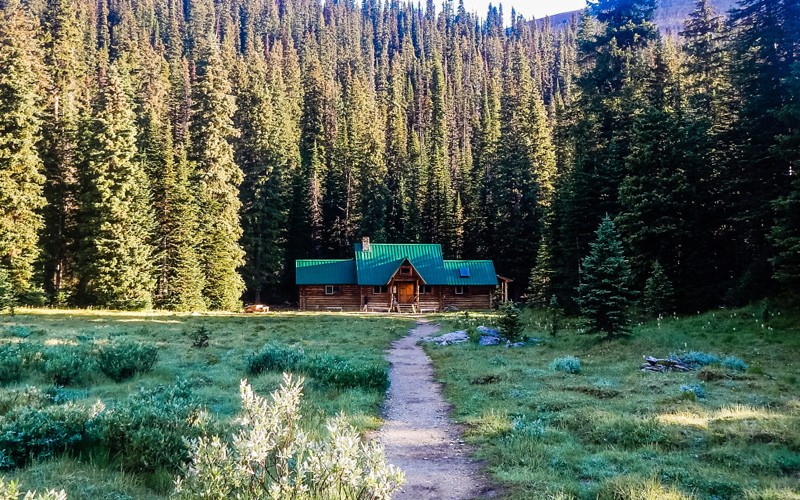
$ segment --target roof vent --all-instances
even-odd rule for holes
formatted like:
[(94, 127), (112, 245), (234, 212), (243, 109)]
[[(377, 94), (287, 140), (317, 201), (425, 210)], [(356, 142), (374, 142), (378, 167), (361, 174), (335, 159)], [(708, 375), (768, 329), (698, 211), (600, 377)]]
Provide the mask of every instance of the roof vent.
[(460, 277), (463, 278), (469, 278), (470, 276), (470, 271), (468, 267), (462, 267), (459, 269)]
[(365, 252), (370, 252), (370, 238), (366, 236), (362, 238), (362, 251)]

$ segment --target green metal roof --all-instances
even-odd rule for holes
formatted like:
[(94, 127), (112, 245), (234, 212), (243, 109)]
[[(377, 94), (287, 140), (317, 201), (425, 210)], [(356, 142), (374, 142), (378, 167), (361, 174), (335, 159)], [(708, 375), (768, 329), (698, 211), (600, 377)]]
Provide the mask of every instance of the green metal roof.
[(301, 285), (336, 285), (357, 284), (356, 267), (352, 258), (346, 260), (296, 260), (296, 284)]
[(440, 284), (445, 278), (441, 245), (437, 244), (370, 244), (370, 252), (364, 252), (361, 243), (355, 243), (355, 251), (356, 271), (359, 285), (371, 286), (386, 285), (405, 260), (409, 261), (419, 274), (426, 284)]
[[(443, 263), (446, 280), (441, 283), (435, 283), (441, 285), (490, 286), (494, 286), (498, 285), (498, 280), (492, 260), (445, 260)], [(468, 269), (468, 277), (462, 277), (461, 269)]]
[(370, 244), (370, 252), (364, 252), (361, 243), (355, 243), (355, 259), (341, 260), (297, 260), (296, 265), (296, 284), (301, 285), (335, 285), (356, 284), (364, 286), (374, 286), (387, 285), (403, 263), (408, 260), (420, 275), (425, 284), (432, 285), (497, 286), (498, 282), (493, 262), (489, 260), (443, 260), (440, 244)]

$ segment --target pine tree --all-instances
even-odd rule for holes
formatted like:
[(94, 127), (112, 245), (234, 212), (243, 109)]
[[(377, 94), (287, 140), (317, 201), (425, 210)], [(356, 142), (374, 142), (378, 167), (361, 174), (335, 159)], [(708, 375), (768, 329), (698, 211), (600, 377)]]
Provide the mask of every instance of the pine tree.
[(40, 100), (38, 96), (41, 64), (40, 60), (41, 54), (37, 41), (34, 20), (17, 0), (9, 0), (0, 11), (0, 266), (8, 270), (15, 294), (19, 295), (29, 290), (33, 285), (33, 264), (39, 254), (38, 237), (43, 224), (39, 210), (45, 205), (42, 189), (45, 179), (42, 173), (42, 163), (36, 148), (39, 126)]
[(660, 261), (671, 275), (682, 274), (681, 259), (687, 252), (685, 248), (690, 239), (688, 232), (694, 222), (685, 211), (695, 199), (685, 168), (691, 166), (686, 152), (692, 148), (686, 144), (692, 138), (686, 137), (683, 115), (683, 105), (677, 63), (673, 49), (668, 41), (661, 41), (656, 48), (652, 65), (646, 80), (637, 84), (641, 90), (634, 98), (642, 100), (636, 105), (640, 110), (634, 118), (630, 144), (630, 153), (625, 160), (627, 174), (619, 187), (619, 201), (621, 209), (616, 221), (626, 247), (633, 257), (630, 261), (635, 287), (641, 288), (654, 260)]
[(13, 316), (15, 312), (16, 302), (16, 295), (14, 289), (15, 288), (8, 271), (4, 268), (0, 267), (0, 315), (6, 311), (8, 311)]
[(196, 201), (192, 194), (191, 175), (185, 150), (181, 149), (174, 160), (166, 163), (163, 177), (164, 199), (163, 209), (164, 213), (160, 244), (158, 281), (156, 303), (160, 307), (177, 311), (196, 311), (206, 309), (207, 305), (203, 297), (204, 277), (198, 253), (198, 209)]
[(654, 318), (668, 313), (673, 312), (674, 302), (674, 290), (672, 284), (659, 261), (655, 261), (652, 267), (652, 271), (645, 284), (644, 292), (642, 298), (642, 304), (647, 314)]
[(791, 190), (790, 165), (774, 156), (779, 138), (792, 133), (793, 125), (775, 118), (792, 100), (789, 84), (793, 62), (797, 60), (798, 44), (797, 16), (800, 12), (800, 4), (795, 0), (743, 0), (730, 16), (735, 35), (733, 43), (733, 81), (741, 98), (738, 107), (738, 115), (733, 134), (734, 148), (730, 155), (725, 172), (723, 200), (727, 210), (726, 225), (732, 228), (730, 239), (748, 243), (736, 246), (735, 251), (730, 257), (729, 274), (738, 277), (731, 283), (726, 300), (732, 304), (742, 304), (761, 296), (770, 286), (771, 270), (769, 264), (771, 250), (767, 237), (770, 228), (774, 226), (774, 215), (771, 202), (787, 195)]
[(773, 204), (776, 215), (776, 221), (770, 232), (770, 240), (776, 251), (772, 261), (774, 277), (781, 285), (785, 291), (795, 294), (800, 290), (800, 127), (796, 126), (800, 123), (800, 61), (794, 64), (792, 76), (788, 83), (792, 99), (791, 104), (782, 109), (780, 117), (784, 122), (793, 124), (793, 133), (780, 136), (776, 151), (781, 161), (788, 163), (794, 178), (790, 193), (778, 199)]
[(527, 291), (528, 297), (527, 302), (529, 306), (541, 308), (546, 306), (551, 297), (553, 297), (552, 292), (553, 285), (552, 280), (553, 274), (551, 256), (549, 252), (547, 241), (544, 237), (539, 245), (536, 257), (536, 264), (531, 272)]
[(45, 111), (43, 118), (40, 148), (46, 179), (44, 194), (48, 202), (43, 211), (45, 226), (42, 232), (42, 264), (45, 288), (56, 302), (62, 302), (74, 288), (76, 276), (75, 260), (77, 234), (78, 180), (77, 172), (79, 141), (78, 133), (79, 123), (85, 119), (90, 109), (88, 93), (84, 82), (92, 80), (90, 65), (92, 51), (85, 47), (85, 38), (90, 36), (82, 30), (81, 22), (94, 26), (94, 20), (84, 15), (76, 2), (69, 0), (49, 0), (43, 16), (45, 66), (47, 70)]
[(237, 270), (244, 264), (244, 254), (238, 242), (241, 237), (239, 187), (242, 181), (242, 170), (235, 164), (233, 149), (230, 140), (236, 135), (231, 121), (235, 110), (229, 80), (220, 57), (213, 49), (205, 58), (197, 63), (197, 78), (194, 83), (190, 127), (191, 147), (189, 157), (195, 176), (194, 183), (199, 210), (200, 228), (199, 256), (205, 279), (204, 294), (211, 310), (238, 310), (241, 306), (240, 298), (245, 285)]
[(283, 78), (280, 71), (273, 70), (271, 76), (257, 60), (251, 60), (248, 65), (249, 78), (237, 102), (237, 122), (241, 124), (241, 134), (237, 141), (236, 158), (245, 175), (241, 190), (243, 235), (242, 242), (246, 257), (243, 273), (247, 289), (252, 292), (255, 304), (262, 302), (262, 292), (278, 285), (283, 278), (285, 269), (286, 235), (289, 199), (287, 195), (298, 159), (297, 146), (287, 143), (291, 136), (287, 129), (293, 126), (291, 117), (285, 112), (287, 107)]
[(608, 339), (629, 333), (627, 309), (630, 305), (631, 293), (629, 288), (630, 270), (624, 255), (622, 245), (614, 223), (607, 215), (597, 229), (595, 242), (591, 243), (589, 255), (583, 259), (581, 270), (581, 282), (577, 289), (578, 295), (577, 301), (582, 314), (588, 321), (590, 333), (604, 333)]
[(636, 95), (641, 81), (648, 75), (643, 54), (659, 36), (653, 21), (655, 0), (597, 0), (588, 10), (593, 17), (584, 14), (578, 35), (580, 75), (576, 82), (578, 97), (565, 113), (568, 139), (569, 144), (560, 146), (570, 154), (570, 161), (559, 180), (558, 200), (554, 207), (552, 249), (559, 295), (567, 305), (577, 284), (580, 261), (595, 228), (605, 214), (619, 212), (619, 190), (626, 173), (625, 168), (626, 160), (631, 154), (632, 123), (638, 111)]
[(80, 299), (83, 303), (118, 309), (141, 309), (151, 306), (154, 285), (153, 252), (150, 242), (153, 220), (148, 180), (141, 163), (137, 161), (135, 114), (129, 97), (130, 87), (126, 71), (113, 63), (104, 74), (101, 70), (98, 93), (94, 103), (92, 116), (83, 132), (79, 226)]

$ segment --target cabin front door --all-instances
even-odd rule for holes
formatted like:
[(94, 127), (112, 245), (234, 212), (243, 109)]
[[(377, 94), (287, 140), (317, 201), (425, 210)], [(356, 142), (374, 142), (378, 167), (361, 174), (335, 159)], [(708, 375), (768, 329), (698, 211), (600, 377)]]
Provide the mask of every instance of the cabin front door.
[(400, 282), (397, 284), (398, 288), (398, 302), (401, 304), (410, 304), (414, 303), (414, 283), (410, 282)]

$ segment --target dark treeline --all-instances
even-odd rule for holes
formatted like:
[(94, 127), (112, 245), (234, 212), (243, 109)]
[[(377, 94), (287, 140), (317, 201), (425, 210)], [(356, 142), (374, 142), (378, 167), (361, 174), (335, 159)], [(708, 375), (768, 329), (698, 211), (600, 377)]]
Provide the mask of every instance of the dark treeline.
[(603, 217), (613, 217), (631, 265), (635, 290), (642, 290), (655, 268), (672, 282), (680, 310), (735, 304), (799, 287), (800, 267), (800, 0), (745, 0), (729, 14), (713, 12), (705, 0), (700, 1), (680, 37), (663, 37), (652, 22), (655, 0), (597, 0), (587, 14), (562, 28), (513, 15), (508, 28), (499, 8), (480, 18), (447, 0), (442, 9), (397, 1), (231, 0), (0, 0), (0, 265), (20, 300), (120, 308), (159, 307), (181, 310), (238, 308), (241, 300), (280, 301), (293, 298), (293, 259), (349, 256), (352, 242), (364, 234), (376, 241), (439, 242), (450, 258), (492, 258), (499, 272), (515, 280), (516, 291), (544, 304), (554, 294), (570, 305), (578, 285), (580, 264)]

